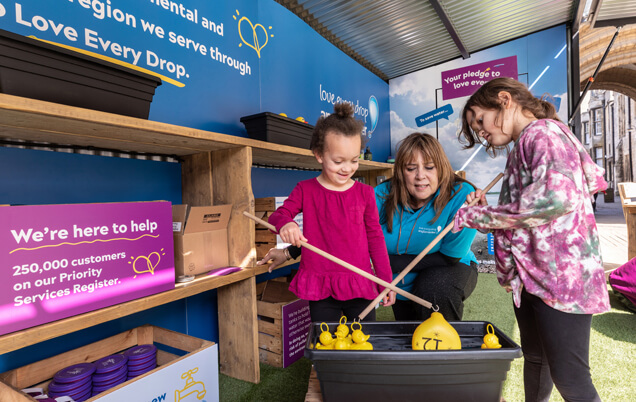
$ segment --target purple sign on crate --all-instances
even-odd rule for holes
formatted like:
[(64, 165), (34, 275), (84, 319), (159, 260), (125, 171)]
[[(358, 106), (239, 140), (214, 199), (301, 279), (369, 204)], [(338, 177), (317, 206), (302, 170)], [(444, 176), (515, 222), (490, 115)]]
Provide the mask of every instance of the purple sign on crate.
[(174, 267), (171, 202), (132, 202), (124, 203), (48, 205), (0, 207), (0, 260), (5, 268), (0, 271), (0, 335), (150, 295), (174, 288)]
[(441, 72), (442, 84), (442, 90), (443, 100), (447, 100), (471, 95), (486, 82), (495, 78), (508, 77), (518, 79), (517, 56), (512, 56), (504, 58), (447, 71)]
[(297, 300), (282, 307), (282, 315), (283, 351), (282, 355), (283, 361), (283, 367), (286, 367), (298, 360), (303, 356), (311, 322), (308, 300)]

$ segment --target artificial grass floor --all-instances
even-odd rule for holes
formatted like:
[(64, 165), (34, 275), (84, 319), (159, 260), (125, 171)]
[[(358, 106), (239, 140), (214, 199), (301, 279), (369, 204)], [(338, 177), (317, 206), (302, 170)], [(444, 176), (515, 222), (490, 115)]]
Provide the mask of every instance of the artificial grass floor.
[[(590, 354), (590, 363), (593, 380), (602, 400), (613, 402), (630, 402), (636, 399), (636, 315), (624, 308), (610, 290), (611, 312), (594, 316), (592, 323)], [(276, 368), (261, 363), (261, 383), (254, 384), (219, 375), (220, 401), (252, 402), (250, 401), (303, 402), (307, 392), (311, 361), (302, 357), (300, 360), (284, 369)], [(519, 334), (513, 310), (511, 295), (506, 293), (499, 285), (494, 274), (480, 273), (476, 289), (465, 304), (464, 321), (487, 321), (492, 323), (519, 345)], [(523, 358), (513, 360), (503, 387), (503, 398), (509, 402), (524, 401), (522, 370), (523, 370)], [(377, 310), (377, 321), (394, 321), (391, 308), (381, 308)], [(551, 401), (564, 401), (555, 389), (552, 394)]]

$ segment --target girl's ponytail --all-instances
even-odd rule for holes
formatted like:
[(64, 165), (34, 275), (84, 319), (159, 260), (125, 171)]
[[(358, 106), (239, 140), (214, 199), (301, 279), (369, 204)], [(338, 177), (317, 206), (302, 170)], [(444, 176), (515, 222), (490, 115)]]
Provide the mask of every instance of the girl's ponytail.
[(546, 99), (550, 98), (554, 99), (549, 95), (544, 95), (538, 100), (540, 107), (542, 110), (541, 116), (535, 114), (535, 117), (542, 119), (550, 119), (560, 121), (559, 117), (558, 117), (556, 109), (552, 103), (546, 100)]

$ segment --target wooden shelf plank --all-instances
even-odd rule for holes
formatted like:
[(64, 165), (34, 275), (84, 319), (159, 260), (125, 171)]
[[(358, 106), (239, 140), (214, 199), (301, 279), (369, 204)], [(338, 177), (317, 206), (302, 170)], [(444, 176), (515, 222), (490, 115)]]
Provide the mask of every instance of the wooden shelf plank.
[[(255, 275), (259, 275), (261, 274), (268, 273), (269, 265), (268, 263), (267, 265), (257, 266), (252, 267), (251, 269), (253, 270)], [(290, 265), (295, 264), (300, 262), (300, 257), (297, 259), (288, 261), (276, 267), (274, 270), (275, 271), (284, 267), (286, 267)]]
[[(122, 151), (182, 156), (241, 147), (253, 147), (253, 164), (287, 168), (320, 169), (311, 151), (303, 149), (230, 135), (217, 133), (142, 119), (69, 106), (9, 95), (0, 94), (0, 138), (110, 149)], [(366, 171), (391, 168), (390, 164), (368, 161), (361, 161), (359, 171)]]
[(206, 274), (199, 275), (191, 282), (176, 284), (175, 289), (138, 299), (82, 314), (34, 327), (29, 328), (0, 336), (0, 354), (16, 350), (44, 341), (97, 325), (108, 321), (126, 316), (204, 292), (248, 279), (254, 277), (254, 271), (248, 268), (228, 275), (212, 277)]

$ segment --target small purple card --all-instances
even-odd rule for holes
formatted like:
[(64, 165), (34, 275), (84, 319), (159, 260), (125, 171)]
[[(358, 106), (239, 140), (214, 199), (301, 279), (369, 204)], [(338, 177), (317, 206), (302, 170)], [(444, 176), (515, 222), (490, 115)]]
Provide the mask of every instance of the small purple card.
[(504, 58), (447, 71), (441, 72), (442, 84), (442, 90), (443, 100), (447, 100), (471, 95), (486, 82), (498, 77), (508, 77), (518, 79), (517, 56), (512, 56)]
[(286, 367), (298, 360), (303, 356), (306, 342), (311, 324), (311, 320), (308, 301), (299, 299), (283, 306), (282, 311), (283, 353), (283, 367)]
[(0, 260), (5, 268), (0, 271), (0, 335), (150, 295), (174, 288), (174, 265), (171, 202), (159, 202), (47, 205), (0, 207)]

